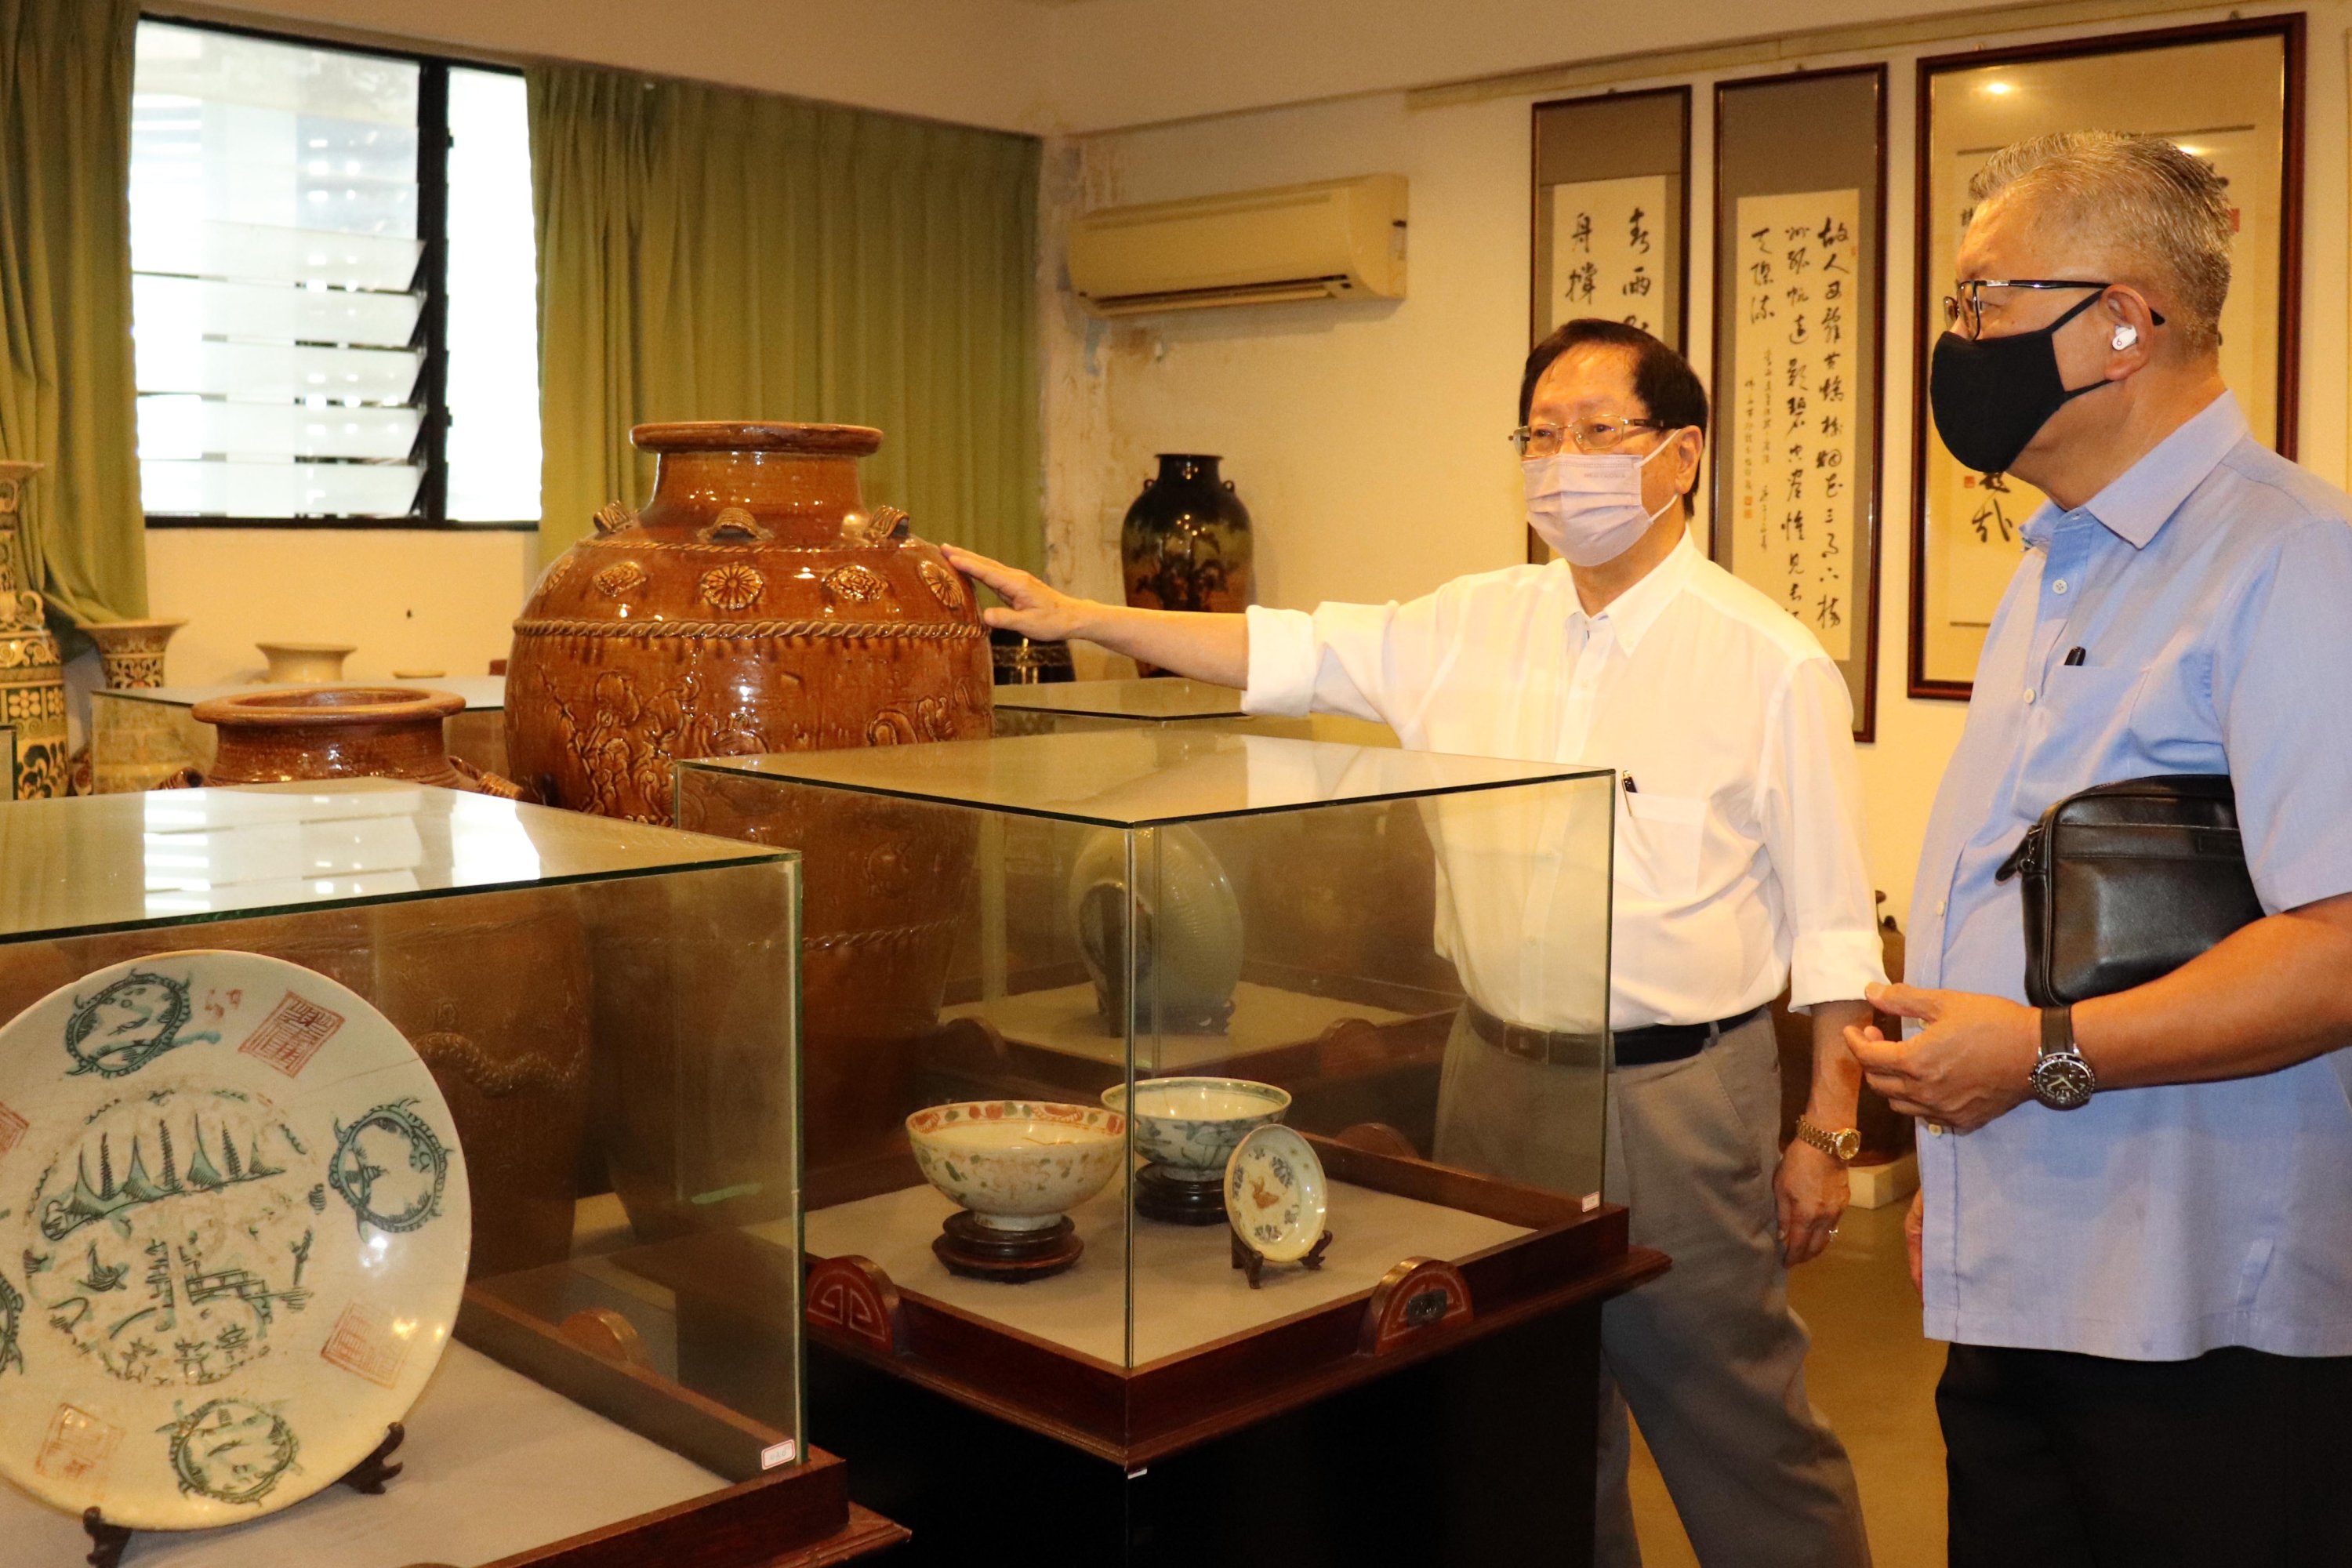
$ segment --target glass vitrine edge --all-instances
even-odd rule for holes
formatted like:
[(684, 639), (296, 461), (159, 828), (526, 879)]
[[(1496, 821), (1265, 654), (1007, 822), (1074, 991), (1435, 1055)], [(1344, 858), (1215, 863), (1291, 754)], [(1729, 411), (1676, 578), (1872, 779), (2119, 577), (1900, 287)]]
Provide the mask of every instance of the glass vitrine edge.
[(156, 931), (385, 905), (413, 903), (488, 893), (586, 885), (692, 872), (801, 861), (801, 850), (763, 847), (748, 854), (719, 858), (483, 881), (392, 894), (373, 893), (280, 903), (262, 903), (230, 909), (0, 931), (0, 949), (21, 942), (68, 940), (139, 931)]
[(1614, 767), (1585, 767), (1524, 777), (1375, 792), (1336, 798), (1145, 817), (1129, 817), (1052, 810), (1000, 802), (950, 797), (910, 790), (765, 772), (731, 758), (680, 762), (679, 770), (770, 779), (781, 784), (908, 801), (932, 805), (1127, 830), (1135, 830), (1367, 805), (1422, 799), (1614, 777)]

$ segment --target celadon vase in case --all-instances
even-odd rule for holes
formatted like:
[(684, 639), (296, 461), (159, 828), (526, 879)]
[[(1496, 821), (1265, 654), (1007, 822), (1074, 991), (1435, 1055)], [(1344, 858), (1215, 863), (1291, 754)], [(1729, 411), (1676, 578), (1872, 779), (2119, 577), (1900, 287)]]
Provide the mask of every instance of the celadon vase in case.
[(47, 798), (67, 793), (68, 761), (66, 689), (58, 645), (46, 625), (46, 607), (41, 595), (17, 582), (15, 544), (23, 484), (44, 467), (29, 461), (0, 461), (0, 721), (16, 730), (19, 773), (16, 792), (19, 798)]

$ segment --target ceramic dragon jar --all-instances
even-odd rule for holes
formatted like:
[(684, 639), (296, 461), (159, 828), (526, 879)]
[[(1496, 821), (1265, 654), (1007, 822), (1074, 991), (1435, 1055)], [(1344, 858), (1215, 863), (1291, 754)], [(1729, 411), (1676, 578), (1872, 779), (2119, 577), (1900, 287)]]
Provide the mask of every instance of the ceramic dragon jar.
[[(771, 423), (688, 423), (636, 426), (633, 443), (658, 457), (654, 493), (639, 512), (615, 501), (600, 510), (593, 532), (550, 566), (517, 623), (508, 670), (508, 747), (512, 773), (549, 804), (644, 821), (671, 821), (673, 763), (696, 757), (984, 738), (992, 728), (991, 651), (969, 587), (934, 546), (910, 535), (905, 513), (864, 503), (857, 460), (879, 449), (881, 432), (859, 426)], [(976, 850), (969, 825), (911, 804), (875, 800), (825, 812), (822, 832), (761, 791), (736, 815), (723, 796), (691, 827), (803, 851), (803, 1052), (809, 1170), (902, 1143), (918, 1043), (936, 1022), (956, 931), (950, 914), (971, 884)], [(633, 1180), (625, 1129), (612, 1174), (639, 1226), (673, 1229), (688, 1221), (670, 1195)], [(617, 1070), (644, 1077), (644, 1095), (607, 1083), (599, 1094), (640, 1119), (661, 1099), (667, 1064), (637, 1059)], [(630, 952), (598, 953), (599, 1006), (624, 1005)]]

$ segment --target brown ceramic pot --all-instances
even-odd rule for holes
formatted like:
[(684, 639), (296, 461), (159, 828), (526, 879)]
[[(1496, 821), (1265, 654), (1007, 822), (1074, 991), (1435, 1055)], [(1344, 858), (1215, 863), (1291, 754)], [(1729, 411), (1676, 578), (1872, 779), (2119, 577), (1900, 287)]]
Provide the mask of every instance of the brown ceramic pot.
[[(508, 670), (508, 756), (517, 775), (549, 803), (647, 822), (672, 820), (672, 771), (677, 759), (987, 737), (992, 725), (991, 652), (968, 586), (934, 546), (910, 535), (904, 513), (864, 503), (856, 466), (883, 438), (872, 428), (824, 425), (707, 423), (638, 426), (632, 441), (658, 457), (654, 493), (639, 513), (616, 501), (598, 512), (594, 531), (551, 564), (518, 620)], [(807, 1166), (813, 1172), (904, 1145), (899, 1122), (914, 1108), (918, 1042), (935, 1022), (977, 847), (971, 822), (907, 803), (861, 801), (815, 815), (805, 792), (745, 787), (685, 826), (803, 851), (803, 1048)], [(662, 1233), (694, 1223), (660, 1175), (667, 1157), (624, 1118), (609, 1157), (616, 1185), (640, 1229)], [(669, 1107), (664, 1088), (689, 1068), (650, 1047), (603, 1065), (607, 1105)], [(626, 973), (620, 954), (599, 955), (599, 982)], [(673, 1127), (662, 1137), (699, 1138), (717, 1131)], [(642, 1039), (683, 1037), (648, 1026)]]
[(218, 730), (218, 750), (202, 782), (216, 785), (374, 776), (403, 778), (430, 785), (514, 797), (520, 792), (507, 780), (458, 768), (446, 754), (443, 722), (465, 708), (457, 694), (407, 688), (352, 686), (268, 689), (213, 699), (195, 704), (193, 716)]
[(910, 536), (904, 513), (863, 503), (856, 459), (879, 448), (880, 432), (853, 426), (695, 422), (636, 426), (634, 444), (658, 456), (655, 492), (640, 514), (615, 501), (598, 512), (594, 531), (551, 565), (516, 624), (508, 683), (509, 757), (518, 777), (549, 804), (656, 823), (671, 820), (671, 765), (678, 759), (987, 736), (991, 719), (991, 655), (970, 591), (933, 545)]

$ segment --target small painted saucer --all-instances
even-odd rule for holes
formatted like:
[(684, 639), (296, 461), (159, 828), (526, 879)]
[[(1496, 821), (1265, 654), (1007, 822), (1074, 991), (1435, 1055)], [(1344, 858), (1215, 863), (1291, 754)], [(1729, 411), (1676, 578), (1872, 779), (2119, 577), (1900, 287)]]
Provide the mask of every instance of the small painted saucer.
[(1269, 1262), (1286, 1263), (1306, 1259), (1324, 1235), (1328, 1212), (1328, 1184), (1320, 1161), (1304, 1137), (1287, 1127), (1271, 1123), (1255, 1130), (1241, 1141), (1227, 1163), (1224, 1182), (1226, 1214), (1234, 1230), (1246, 1245)]

